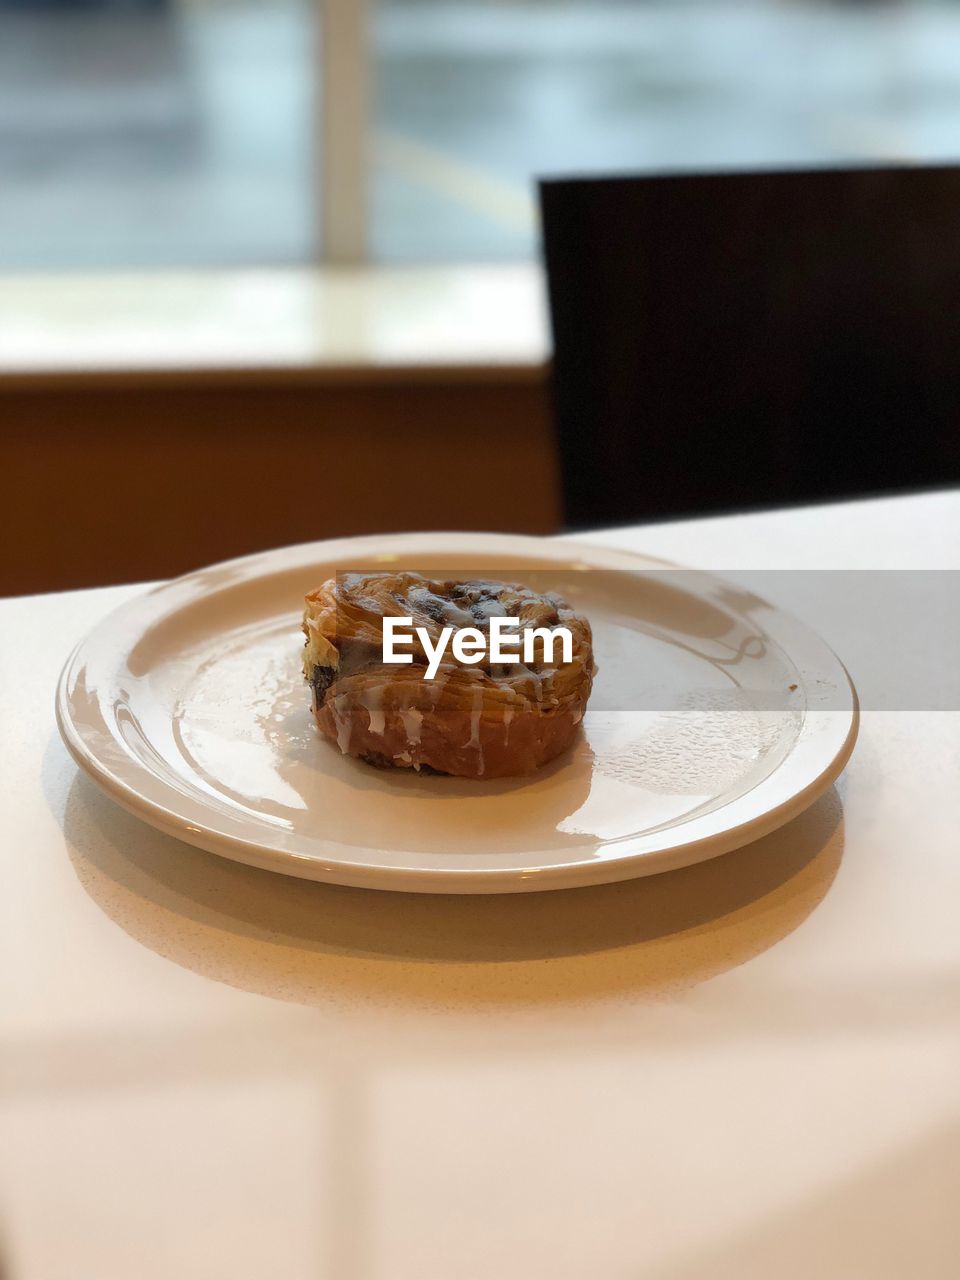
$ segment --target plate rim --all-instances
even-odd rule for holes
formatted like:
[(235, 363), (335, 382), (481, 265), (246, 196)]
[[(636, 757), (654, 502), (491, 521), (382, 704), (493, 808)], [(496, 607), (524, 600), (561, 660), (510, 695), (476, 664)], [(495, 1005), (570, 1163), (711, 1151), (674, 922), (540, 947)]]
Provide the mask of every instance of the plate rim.
[[(856, 688), (842, 660), (812, 628), (778, 605), (764, 604), (834, 666), (850, 704), (837, 712), (806, 712), (798, 743), (811, 714), (840, 717), (845, 728), (820, 770), (775, 805), (763, 805), (751, 816), (712, 833), (674, 841), (662, 849), (629, 852), (643, 836), (624, 836), (625, 848), (608, 858), (576, 859), (556, 865), (515, 868), (411, 867), (336, 858), (337, 841), (330, 841), (331, 860), (197, 825), (191, 818), (151, 798), (115, 772), (82, 735), (71, 713), (69, 685), (85, 651), (118, 618), (144, 609), (155, 596), (170, 596), (204, 584), (210, 575), (244, 568), (247, 581), (296, 566), (296, 560), (333, 559), (342, 554), (390, 554), (383, 545), (431, 543), (438, 554), (450, 555), (458, 538), (470, 542), (462, 551), (474, 555), (485, 547), (503, 554), (564, 560), (567, 553), (592, 568), (659, 568), (688, 572), (722, 584), (729, 581), (713, 571), (693, 569), (648, 554), (568, 539), (494, 533), (443, 531), (359, 536), (300, 543), (221, 561), (155, 585), (124, 601), (104, 615), (71, 649), (57, 680), (55, 712), (58, 731), (76, 765), (115, 803), (155, 829), (212, 854), (276, 873), (352, 887), (401, 892), (475, 894), (553, 890), (616, 882), (675, 870), (722, 855), (765, 836), (798, 816), (829, 788), (846, 766), (858, 738), (860, 710)], [(785, 760), (751, 788), (705, 815), (668, 824), (665, 832), (696, 824), (763, 790), (778, 774)], [(172, 788), (130, 753), (123, 758), (130, 768)], [(118, 748), (104, 721), (99, 732)], [(355, 846), (359, 858), (374, 851), (364, 846)]]

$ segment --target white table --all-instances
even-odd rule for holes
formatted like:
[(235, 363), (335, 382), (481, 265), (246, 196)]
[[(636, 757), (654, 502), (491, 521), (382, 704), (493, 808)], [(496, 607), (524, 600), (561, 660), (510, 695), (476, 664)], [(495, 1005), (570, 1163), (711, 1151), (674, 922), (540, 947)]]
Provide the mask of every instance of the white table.
[[(786, 829), (747, 849), (687, 871), (602, 889), (501, 899), (420, 899), (299, 883), (215, 859), (160, 835), (115, 808), (76, 772), (53, 728), (53, 687), (63, 658), (78, 636), (136, 587), (6, 601), (0, 607), (2, 786), (0, 917), (0, 1233), (13, 1280), (539, 1280), (760, 1280), (954, 1278), (960, 1266), (960, 713), (867, 712), (855, 757), (837, 789)], [(953, 493), (609, 532), (595, 538), (704, 567), (805, 566), (960, 568), (960, 494)]]

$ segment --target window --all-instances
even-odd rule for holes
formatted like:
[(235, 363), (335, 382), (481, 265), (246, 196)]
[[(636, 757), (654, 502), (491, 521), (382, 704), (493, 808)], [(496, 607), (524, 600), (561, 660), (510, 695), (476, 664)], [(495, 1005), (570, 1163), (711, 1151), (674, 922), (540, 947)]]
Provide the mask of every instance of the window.
[(315, 60), (309, 41), (310, 13), (302, 0), (103, 0), (0, 0), (0, 265), (5, 268), (75, 268), (302, 260), (313, 252), (311, 100)]
[(805, 163), (854, 159), (952, 159), (960, 121), (960, 6), (914, 1), (797, 0), (316, 0), (220, 0), (0, 0), (0, 266), (4, 269), (305, 262), (322, 255), (393, 262), (522, 260), (536, 252), (534, 177), (539, 174)]

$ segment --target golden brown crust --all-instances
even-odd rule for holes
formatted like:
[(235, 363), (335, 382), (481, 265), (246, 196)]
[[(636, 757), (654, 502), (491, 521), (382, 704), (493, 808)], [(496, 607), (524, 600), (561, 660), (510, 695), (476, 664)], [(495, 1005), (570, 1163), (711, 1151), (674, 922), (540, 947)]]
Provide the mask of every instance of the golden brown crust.
[[(557, 596), (497, 582), (442, 581), (408, 573), (340, 576), (306, 596), (304, 671), (314, 690), (314, 711), (320, 731), (344, 753), (395, 767), (424, 768), (465, 777), (499, 777), (530, 773), (562, 752), (574, 739), (591, 690), (594, 669), (590, 624)], [(412, 617), (413, 627), (426, 627), (434, 644), (444, 626), (475, 627), (484, 632), (491, 615), (521, 618), (521, 628), (566, 626), (573, 639), (572, 662), (545, 663), (542, 642), (538, 642), (533, 663), (491, 666), (486, 656), (479, 665), (460, 665), (448, 647), (434, 680), (425, 680), (426, 655), (417, 641), (412, 646), (414, 665), (385, 665), (381, 659), (384, 616)]]

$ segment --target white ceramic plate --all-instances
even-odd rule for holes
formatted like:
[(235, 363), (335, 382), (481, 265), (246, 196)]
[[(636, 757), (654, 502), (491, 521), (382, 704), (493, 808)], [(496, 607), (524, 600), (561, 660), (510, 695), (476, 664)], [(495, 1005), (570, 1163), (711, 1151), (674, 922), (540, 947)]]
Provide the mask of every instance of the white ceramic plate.
[[(673, 869), (723, 853), (773, 830), (800, 812), (833, 782), (853, 749), (858, 721), (856, 695), (838, 658), (802, 624), (728, 582), (619, 552), (536, 538), (468, 534), (419, 534), (320, 542), (227, 562), (173, 581), (120, 607), (83, 640), (64, 667), (57, 695), (58, 724), (72, 756), (111, 797), (145, 821), (193, 845), (252, 865), (315, 880), (395, 890), (468, 893), (547, 889), (611, 881)], [(479, 781), (378, 769), (341, 755), (315, 730), (300, 666), (302, 596), (338, 570), (388, 566), (466, 576), (513, 576), (560, 590), (592, 620), (599, 671), (581, 737), (569, 753), (531, 778)]]

